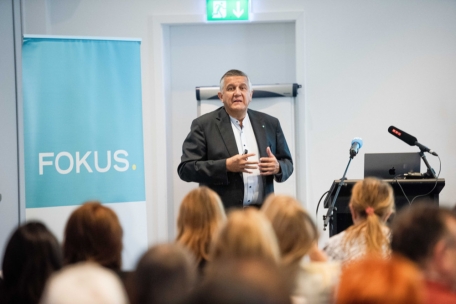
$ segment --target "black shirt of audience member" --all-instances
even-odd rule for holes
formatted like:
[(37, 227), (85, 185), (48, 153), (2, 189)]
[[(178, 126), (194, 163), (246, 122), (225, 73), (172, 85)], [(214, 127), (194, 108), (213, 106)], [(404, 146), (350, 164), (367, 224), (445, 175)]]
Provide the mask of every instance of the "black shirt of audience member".
[(0, 285), (0, 303), (9, 303), (13, 304), (18, 303), (24, 304), (33, 303), (38, 303), (47, 280), (53, 272), (59, 270), (62, 266), (62, 256), (60, 247), (54, 235), (48, 230), (46, 226), (38, 222), (29, 222), (18, 228), (12, 235), (8, 243), (6, 248), (2, 266), (3, 272), (3, 281)]
[(5, 298), (4, 281), (2, 277), (0, 277), (0, 303), (7, 303)]

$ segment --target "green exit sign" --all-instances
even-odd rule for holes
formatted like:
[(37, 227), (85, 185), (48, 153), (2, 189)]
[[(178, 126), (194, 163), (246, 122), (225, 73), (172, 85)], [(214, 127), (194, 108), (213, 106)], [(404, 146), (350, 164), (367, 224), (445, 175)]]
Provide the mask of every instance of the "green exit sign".
[(249, 16), (250, 14), (249, 10), (250, 6), (249, 4), (249, 0), (206, 0), (207, 21), (228, 21), (245, 20), (249, 20)]

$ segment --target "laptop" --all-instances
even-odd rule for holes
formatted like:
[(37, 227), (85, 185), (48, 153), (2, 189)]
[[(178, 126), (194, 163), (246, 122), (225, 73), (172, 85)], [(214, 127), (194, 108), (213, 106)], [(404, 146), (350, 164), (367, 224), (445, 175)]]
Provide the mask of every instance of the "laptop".
[(392, 179), (396, 176), (403, 176), (403, 174), (412, 172), (419, 173), (420, 171), (421, 158), (418, 152), (414, 153), (365, 153), (364, 170), (364, 177), (375, 177), (383, 179)]

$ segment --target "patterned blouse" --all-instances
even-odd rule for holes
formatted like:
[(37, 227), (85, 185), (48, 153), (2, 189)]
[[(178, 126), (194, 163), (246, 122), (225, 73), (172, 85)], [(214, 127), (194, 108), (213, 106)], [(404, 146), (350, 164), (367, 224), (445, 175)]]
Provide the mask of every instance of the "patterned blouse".
[[(344, 239), (346, 235), (346, 231), (342, 231), (342, 232), (338, 234), (331, 237), (323, 248), (323, 250), (328, 256), (329, 260), (338, 261), (344, 264), (350, 261), (361, 258), (365, 254), (367, 250), (366, 241), (363, 235), (353, 240), (350, 246), (344, 246)], [(385, 258), (390, 256), (390, 250), (388, 245), (384, 245), (382, 249), (382, 254)], [(382, 231), (389, 241), (390, 238), (390, 229), (386, 226), (382, 226)]]

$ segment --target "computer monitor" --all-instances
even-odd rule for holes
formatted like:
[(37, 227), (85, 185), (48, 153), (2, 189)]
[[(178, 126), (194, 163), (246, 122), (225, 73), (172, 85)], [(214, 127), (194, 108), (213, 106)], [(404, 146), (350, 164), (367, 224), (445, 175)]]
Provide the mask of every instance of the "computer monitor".
[(364, 172), (364, 177), (375, 177), (383, 179), (392, 179), (403, 174), (412, 172), (419, 173), (420, 171), (421, 158), (418, 152), (414, 153), (365, 153)]

